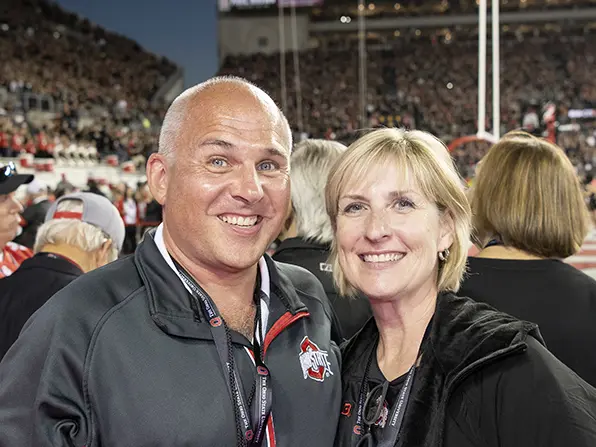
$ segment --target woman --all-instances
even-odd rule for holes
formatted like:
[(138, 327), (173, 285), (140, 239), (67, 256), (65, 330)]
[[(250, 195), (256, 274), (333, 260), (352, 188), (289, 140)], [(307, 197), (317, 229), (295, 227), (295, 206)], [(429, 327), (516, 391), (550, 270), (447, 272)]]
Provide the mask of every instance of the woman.
[(596, 446), (596, 392), (546, 350), (536, 326), (495, 311), (490, 307), (456, 295), (465, 266), (470, 230), (470, 210), (462, 185), (444, 145), (425, 132), (384, 129), (369, 133), (351, 145), (334, 166), (326, 190), (327, 211), (335, 231), (331, 257), (335, 280), (341, 293), (346, 296), (360, 291), (369, 298), (374, 316), (343, 350), (343, 403), (336, 442), (337, 446), (465, 447), (470, 446)]
[(489, 304), (516, 317), (537, 323), (550, 351), (591, 385), (596, 385), (596, 280), (561, 260), (578, 253), (589, 228), (589, 218), (579, 180), (570, 161), (559, 147), (523, 132), (512, 132), (492, 147), (483, 159), (471, 193), (471, 203), (476, 244), (480, 252), (474, 257), (468, 258), (469, 272), (462, 286), (461, 294)]

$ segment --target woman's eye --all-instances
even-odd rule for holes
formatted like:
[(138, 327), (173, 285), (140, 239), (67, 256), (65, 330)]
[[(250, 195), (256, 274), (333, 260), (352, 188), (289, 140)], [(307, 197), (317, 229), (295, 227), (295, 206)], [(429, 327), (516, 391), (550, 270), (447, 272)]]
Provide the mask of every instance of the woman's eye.
[(405, 209), (414, 208), (414, 206), (413, 202), (408, 199), (404, 198), (400, 198), (402, 199), (399, 199), (395, 202), (395, 206), (400, 209)]
[(362, 204), (356, 203), (352, 203), (354, 204), (350, 204), (345, 207), (344, 206), (343, 212), (349, 214), (353, 214), (363, 210), (364, 208)]

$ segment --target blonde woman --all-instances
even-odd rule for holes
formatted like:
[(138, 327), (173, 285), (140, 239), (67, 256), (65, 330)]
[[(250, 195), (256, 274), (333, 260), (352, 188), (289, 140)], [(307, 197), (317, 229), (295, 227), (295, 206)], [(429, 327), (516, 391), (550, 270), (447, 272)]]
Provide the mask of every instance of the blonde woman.
[(351, 145), (334, 166), (326, 190), (326, 207), (335, 232), (331, 255), (335, 280), (343, 296), (359, 292), (367, 296), (374, 315), (360, 333), (344, 347), (342, 371), (343, 399), (336, 446), (468, 447), (475, 446), (566, 446), (586, 447), (596, 445), (596, 392), (546, 350), (536, 326), (495, 311), (490, 307), (456, 295), (465, 267), (470, 230), (470, 209), (458, 175), (444, 145), (432, 135), (422, 132), (385, 129), (369, 133)]
[(550, 351), (591, 385), (596, 385), (596, 280), (561, 260), (578, 253), (589, 229), (589, 218), (579, 180), (571, 163), (562, 149), (547, 141), (523, 132), (513, 132), (506, 135), (490, 149), (483, 160), (471, 192), (471, 202), (478, 255), (468, 258), (469, 272), (462, 286), (462, 294), (483, 302), (517, 317), (537, 323)]

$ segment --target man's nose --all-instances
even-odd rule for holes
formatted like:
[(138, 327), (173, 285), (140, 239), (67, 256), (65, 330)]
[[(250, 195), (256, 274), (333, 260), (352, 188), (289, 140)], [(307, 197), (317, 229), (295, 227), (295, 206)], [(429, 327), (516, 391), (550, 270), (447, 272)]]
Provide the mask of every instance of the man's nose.
[(10, 194), (11, 205), (10, 210), (14, 213), (22, 213), (23, 211), (23, 207), (19, 200), (16, 197), (14, 193)]
[(243, 166), (239, 172), (236, 180), (232, 188), (232, 196), (246, 203), (255, 203), (261, 200), (264, 195), (262, 180), (257, 169), (253, 166)]

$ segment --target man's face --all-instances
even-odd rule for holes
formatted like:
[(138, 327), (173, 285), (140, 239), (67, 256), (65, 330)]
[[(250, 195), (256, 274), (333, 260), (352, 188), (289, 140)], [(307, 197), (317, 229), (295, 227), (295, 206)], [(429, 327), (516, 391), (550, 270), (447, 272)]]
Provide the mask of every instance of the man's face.
[(0, 195), (0, 247), (4, 247), (6, 243), (14, 239), (17, 234), (19, 223), (19, 215), (23, 210), (22, 206), (15, 196), (14, 192)]
[(190, 261), (210, 271), (234, 273), (253, 267), (272, 241), (279, 233), (286, 215), (290, 195), (289, 172), (290, 139), (276, 109), (246, 93), (229, 96), (216, 95), (201, 102), (201, 107), (190, 107), (176, 143), (174, 161), (167, 167), (165, 177), (165, 196), (156, 198), (164, 205), (165, 232)]

